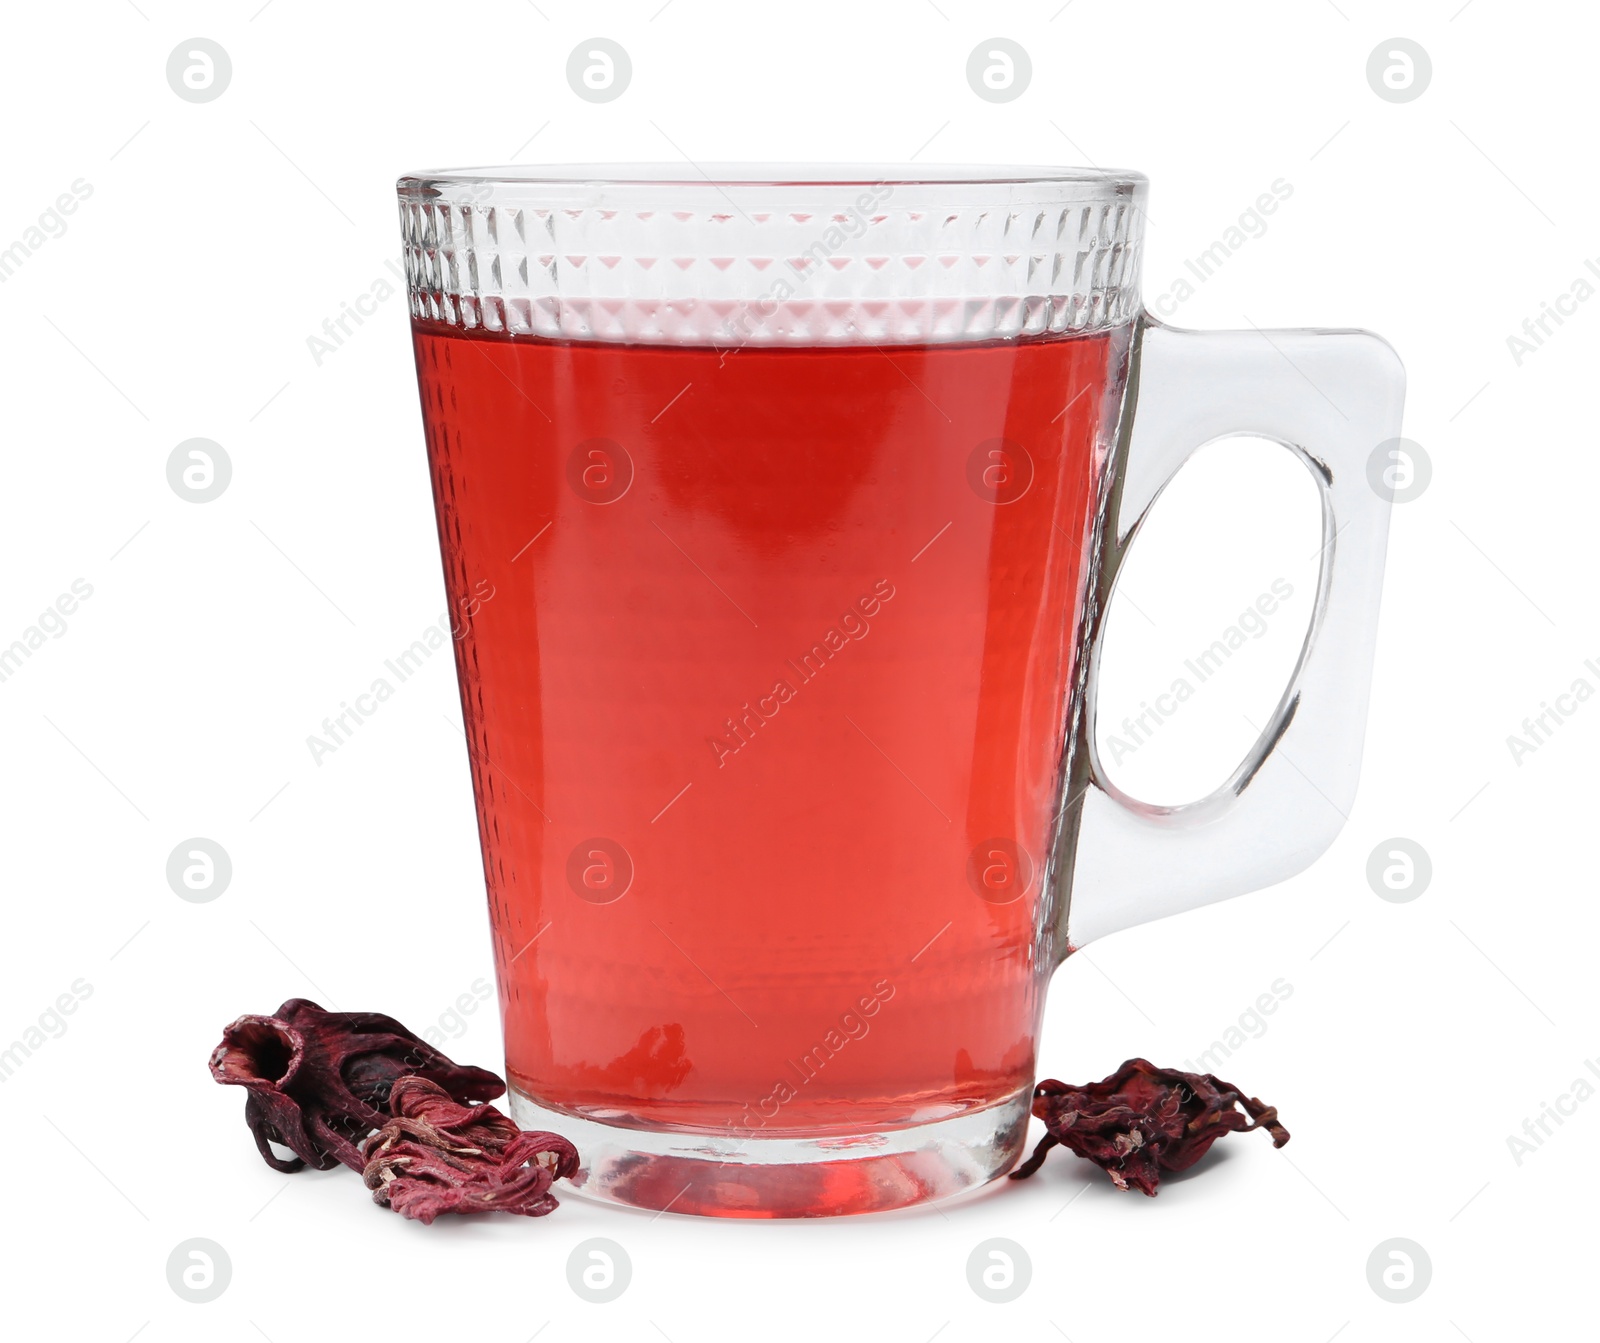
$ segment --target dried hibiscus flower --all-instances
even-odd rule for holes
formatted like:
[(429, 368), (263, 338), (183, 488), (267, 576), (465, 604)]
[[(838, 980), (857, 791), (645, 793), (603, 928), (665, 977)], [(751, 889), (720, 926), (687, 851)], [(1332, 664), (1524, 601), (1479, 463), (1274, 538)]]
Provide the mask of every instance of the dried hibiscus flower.
[(1155, 1196), (1161, 1174), (1188, 1170), (1222, 1134), (1266, 1128), (1278, 1148), (1288, 1142), (1291, 1134), (1278, 1122), (1277, 1111), (1214, 1076), (1159, 1068), (1142, 1059), (1132, 1059), (1103, 1081), (1076, 1088), (1051, 1079), (1037, 1084), (1031, 1112), (1045, 1123), (1047, 1131), (1030, 1158), (1010, 1176), (1024, 1179), (1037, 1171), (1051, 1148), (1059, 1144), (1104, 1168), (1117, 1186)]
[(497, 1211), (541, 1217), (559, 1205), (548, 1191), (554, 1180), (575, 1174), (579, 1156), (570, 1142), (552, 1133), (523, 1132), (491, 1104), (469, 1106), (458, 1103), (441, 1086), (420, 1076), (401, 1078), (391, 1089), (390, 1104), (394, 1117), (366, 1142), (364, 1180), (378, 1203), (428, 1225), (440, 1214)]
[[(248, 1091), (245, 1116), (264, 1161), (276, 1170), (293, 1173), (306, 1164), (323, 1171), (340, 1162), (360, 1172), (367, 1164), (358, 1146), (368, 1133), (386, 1123), (391, 1091), (397, 1081), (412, 1075), (430, 1080), (458, 1102), (491, 1100), (505, 1092), (503, 1080), (485, 1069), (459, 1066), (389, 1016), (373, 1013), (328, 1012), (306, 999), (290, 999), (272, 1016), (244, 1015), (229, 1024), (209, 1063), (217, 1082), (244, 1086)], [(273, 1153), (271, 1142), (288, 1148), (296, 1155), (290, 1160)]]

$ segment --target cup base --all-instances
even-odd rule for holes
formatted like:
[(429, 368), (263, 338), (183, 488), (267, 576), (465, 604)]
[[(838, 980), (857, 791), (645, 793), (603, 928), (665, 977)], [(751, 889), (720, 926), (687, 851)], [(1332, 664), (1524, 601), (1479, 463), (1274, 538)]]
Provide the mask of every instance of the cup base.
[(878, 1212), (937, 1202), (970, 1191), (1006, 1173), (1023, 1151), (1032, 1093), (1024, 1089), (985, 1109), (934, 1122), (858, 1135), (798, 1136), (726, 1136), (620, 1127), (548, 1108), (512, 1086), (508, 1097), (510, 1114), (520, 1127), (557, 1132), (575, 1143), (583, 1160), (577, 1175), (554, 1192), (642, 1209), (704, 1216), (770, 1218), (834, 1216)]

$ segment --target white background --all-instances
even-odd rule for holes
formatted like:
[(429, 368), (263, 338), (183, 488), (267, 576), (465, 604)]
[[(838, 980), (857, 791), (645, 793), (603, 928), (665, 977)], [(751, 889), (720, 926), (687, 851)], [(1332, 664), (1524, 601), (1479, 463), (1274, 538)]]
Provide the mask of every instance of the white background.
[[(96, 0), (6, 12), (4, 248), (81, 177), (93, 194), (0, 285), (5, 470), (0, 645), (82, 578), (94, 594), (0, 689), (6, 882), (0, 1044), (23, 1035), (79, 979), (93, 992), (3, 1083), (7, 1331), (16, 1337), (91, 1340), (396, 1338), (744, 1340), (1052, 1338), (1525, 1339), (1591, 1331), (1597, 1097), (1516, 1164), (1506, 1141), (1600, 1056), (1594, 985), (1594, 700), (1518, 765), (1505, 739), (1600, 656), (1589, 548), (1597, 477), (1592, 393), (1600, 302), (1586, 303), (1518, 366), (1506, 341), (1600, 254), (1591, 138), (1600, 22), (1586, 7), (1482, 1), (1244, 0), (1231, 4), (886, 0), (789, 4), (487, 0), (447, 5)], [(1198, 1172), (1143, 1200), (1061, 1154), (1037, 1177), (948, 1209), (833, 1222), (751, 1224), (632, 1213), (568, 1198), (549, 1219), (450, 1219), (425, 1229), (373, 1208), (348, 1171), (281, 1177), (258, 1161), (240, 1117), (244, 1096), (212, 1085), (204, 1065), (225, 1021), (297, 994), (430, 1027), (491, 967), (477, 845), (452, 669), (436, 660), (319, 768), (304, 739), (444, 610), (403, 300), (394, 297), (318, 367), (306, 339), (376, 281), (399, 251), (392, 181), (415, 167), (541, 159), (907, 159), (1082, 163), (1138, 168), (1152, 177), (1145, 291), (1154, 298), (1280, 177), (1294, 195), (1171, 319), (1188, 327), (1364, 325), (1388, 337), (1409, 367), (1406, 431), (1432, 458), (1432, 486), (1395, 515), (1362, 792), (1344, 834), (1314, 870), (1284, 886), (1113, 937), (1071, 960), (1053, 984), (1040, 1067), (1070, 1081), (1097, 1079), (1133, 1053), (1176, 1065), (1206, 1049), (1278, 978), (1294, 991), (1220, 1072), (1279, 1106), (1295, 1140), (1278, 1153), (1259, 1135), (1226, 1140)], [(1128, 667), (1103, 709), (1113, 719), (1152, 694), (1277, 577), (1309, 595), (1316, 547), (1302, 484), (1278, 457), (1214, 452), (1148, 537), (1113, 629)], [(1293, 657), (1304, 600), (1124, 769), (1148, 793), (1207, 788), (1233, 765)], [(580, 101), (564, 80), (567, 53), (594, 34), (618, 39), (633, 57), (632, 87), (605, 106)], [(179, 901), (164, 877), (168, 853), (192, 835), (213, 838), (232, 856), (232, 885), (210, 904)], [(593, 1235), (625, 1246), (634, 1280), (619, 1301), (593, 1306), (567, 1288), (567, 1253)], [(967, 1254), (994, 1235), (1026, 1247), (1034, 1282), (1009, 1306), (984, 1303), (966, 1285)], [(1034, 81), (1013, 103), (980, 101), (964, 79), (973, 46), (999, 34), (1025, 45)], [(215, 503), (191, 504), (167, 486), (167, 455), (195, 435), (224, 444), (234, 479)], [(191, 105), (166, 84), (168, 53), (194, 35), (222, 43), (234, 66), (223, 97)], [(1381, 100), (1366, 83), (1368, 53), (1398, 34), (1432, 55), (1432, 85), (1406, 105)], [(196, 1306), (167, 1286), (168, 1253), (196, 1235), (225, 1246), (234, 1275), (219, 1300)], [(1367, 1285), (1368, 1253), (1396, 1235), (1424, 1246), (1434, 1278), (1418, 1301), (1392, 1305)], [(1419, 899), (1390, 904), (1367, 885), (1368, 854), (1395, 835), (1424, 845), (1435, 873)], [(446, 1048), (458, 1059), (499, 1066), (499, 1026), (485, 1007)]]

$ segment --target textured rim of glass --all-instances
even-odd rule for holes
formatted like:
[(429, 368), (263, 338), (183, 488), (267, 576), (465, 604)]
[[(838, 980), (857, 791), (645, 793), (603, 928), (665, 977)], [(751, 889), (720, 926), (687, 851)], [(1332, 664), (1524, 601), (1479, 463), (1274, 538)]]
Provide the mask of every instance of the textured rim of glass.
[(885, 183), (897, 187), (964, 188), (1033, 186), (1058, 192), (1076, 187), (1075, 195), (1105, 199), (1121, 196), (1143, 196), (1149, 182), (1142, 173), (1112, 169), (1026, 165), (921, 165), (885, 163), (785, 164), (722, 162), (693, 165), (644, 162), (558, 165), (503, 165), (417, 171), (400, 177), (398, 187), (402, 197), (428, 198), (471, 187), (546, 188), (554, 197), (571, 188), (636, 188), (669, 191), (733, 188), (811, 189), (819, 187), (857, 187)]
[(1094, 168), (879, 164), (658, 164), (642, 163), (467, 168), (407, 175), (397, 183), (412, 316), (463, 330), (547, 339), (744, 347), (984, 341), (1105, 330), (1137, 316), (1146, 180), (1141, 174)]

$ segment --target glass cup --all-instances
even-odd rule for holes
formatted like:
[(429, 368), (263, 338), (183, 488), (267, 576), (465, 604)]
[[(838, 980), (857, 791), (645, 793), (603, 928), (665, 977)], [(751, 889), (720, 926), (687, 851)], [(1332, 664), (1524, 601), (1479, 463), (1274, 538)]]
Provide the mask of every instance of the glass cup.
[[(583, 1154), (579, 1193), (645, 1208), (730, 1216), (806, 1216), (881, 1210), (945, 1198), (1004, 1174), (1023, 1147), (1047, 980), (1071, 950), (1111, 931), (1284, 879), (1308, 865), (1336, 835), (1357, 783), (1389, 506), (1367, 482), (1367, 458), (1399, 431), (1404, 374), (1385, 342), (1357, 331), (1183, 332), (1153, 322), (1139, 302), (1144, 177), (1078, 169), (599, 165), (419, 173), (398, 183), (416, 360), (491, 913), (514, 1118), (571, 1137)], [(1093, 747), (1099, 638), (1122, 560), (1154, 498), (1198, 447), (1240, 432), (1276, 440), (1306, 463), (1321, 492), (1325, 543), (1314, 614), (1293, 678), (1260, 738), (1223, 787), (1186, 807), (1144, 805), (1109, 782)]]

